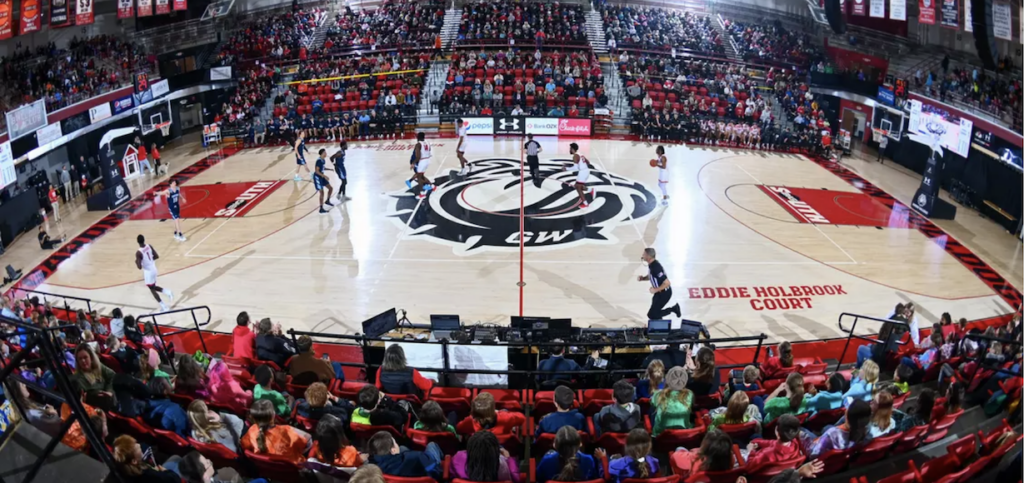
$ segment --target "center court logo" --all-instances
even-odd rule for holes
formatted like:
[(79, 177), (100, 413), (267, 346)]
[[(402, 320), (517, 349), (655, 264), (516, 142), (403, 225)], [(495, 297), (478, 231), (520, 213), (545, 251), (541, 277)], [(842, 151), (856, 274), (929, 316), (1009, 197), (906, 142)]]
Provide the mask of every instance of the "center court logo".
[(525, 186), (520, 186), (520, 161), (511, 159), (487, 159), (472, 162), (472, 173), (465, 177), (440, 176), (434, 179), (436, 189), (421, 203), (409, 190), (388, 194), (394, 204), (390, 216), (412, 236), (453, 246), (455, 253), (466, 255), (482, 250), (507, 251), (519, 250), (520, 241), (520, 199), (524, 202), (525, 219), (522, 240), (525, 247), (535, 249), (556, 249), (587, 243), (616, 243), (611, 231), (616, 227), (645, 219), (657, 208), (657, 197), (641, 183), (607, 172), (592, 170), (588, 184), (597, 193), (589, 208), (580, 209), (578, 196), (571, 184), (575, 178), (575, 173), (561, 171), (569, 159), (540, 162), (541, 185), (537, 188), (528, 172), (524, 176)]

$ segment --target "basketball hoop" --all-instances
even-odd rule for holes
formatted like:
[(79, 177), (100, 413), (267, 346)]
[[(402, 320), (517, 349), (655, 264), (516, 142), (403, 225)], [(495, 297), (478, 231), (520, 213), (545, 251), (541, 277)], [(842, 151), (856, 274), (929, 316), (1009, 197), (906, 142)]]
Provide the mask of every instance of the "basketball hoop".
[(159, 128), (163, 137), (169, 137), (171, 133), (171, 122), (168, 122), (160, 124), (157, 127)]
[(888, 136), (888, 130), (881, 129), (877, 128), (872, 128), (873, 137), (873, 141), (877, 143), (881, 143), (882, 138)]

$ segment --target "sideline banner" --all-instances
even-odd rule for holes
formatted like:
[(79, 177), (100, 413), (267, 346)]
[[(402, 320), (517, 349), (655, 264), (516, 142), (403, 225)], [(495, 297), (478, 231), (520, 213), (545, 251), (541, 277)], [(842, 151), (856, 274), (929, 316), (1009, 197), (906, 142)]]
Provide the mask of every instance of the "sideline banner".
[(497, 116), (493, 117), (471, 117), (463, 118), (463, 125), (468, 135), (522, 135), (529, 134), (538, 135), (590, 137), (593, 132), (593, 120), (588, 118), (527, 117), (516, 116)]

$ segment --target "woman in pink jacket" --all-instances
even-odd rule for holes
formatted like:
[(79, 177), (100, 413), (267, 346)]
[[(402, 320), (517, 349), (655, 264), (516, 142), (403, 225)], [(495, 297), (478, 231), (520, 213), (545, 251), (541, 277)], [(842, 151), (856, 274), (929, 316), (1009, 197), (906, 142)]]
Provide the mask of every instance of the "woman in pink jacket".
[(218, 360), (214, 360), (208, 370), (210, 401), (217, 404), (226, 405), (240, 409), (247, 408), (252, 404), (252, 395), (251, 391), (243, 390), (239, 383), (233, 378), (227, 365)]

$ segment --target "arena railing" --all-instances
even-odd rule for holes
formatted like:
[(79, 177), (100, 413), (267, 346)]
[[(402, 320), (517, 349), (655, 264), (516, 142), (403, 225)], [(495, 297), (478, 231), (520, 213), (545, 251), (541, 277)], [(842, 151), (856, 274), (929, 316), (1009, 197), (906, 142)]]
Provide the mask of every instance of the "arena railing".
[[(50, 299), (59, 299), (63, 304), (63, 308), (66, 313), (66, 317), (70, 320), (71, 315), (74, 311), (69, 302), (72, 301), (85, 304), (85, 310), (87, 314), (91, 314), (93, 310), (91, 303), (91, 299), (84, 298), (26, 289), (18, 287), (14, 287), (11, 291), (15, 294), (19, 293), (35, 295), (41, 296), (44, 304)], [(25, 296), (25, 298), (30, 298), (30, 296)]]
[[(163, 354), (166, 360), (170, 361), (168, 350), (169, 346), (166, 341), (167, 338), (195, 332), (197, 335), (204, 354), (209, 354), (204, 337), (202, 327), (208, 326), (212, 319), (212, 312), (209, 307), (205, 306), (190, 307), (150, 314), (145, 314), (136, 318), (136, 323), (139, 328), (143, 327), (145, 323), (152, 322), (155, 330), (161, 342), (161, 347), (157, 349)], [(191, 317), (192, 327), (182, 328), (176, 325), (161, 325), (157, 319), (163, 317), (165, 323), (170, 315), (188, 313)], [(200, 322), (201, 317), (196, 314), (204, 311), (206, 313), (204, 321)], [(187, 345), (179, 344), (179, 348)]]
[[(885, 344), (887, 341), (863, 335), (856, 334), (857, 324), (863, 320), (871, 322), (876, 322), (884, 324), (891, 324), (903, 327), (909, 331), (909, 325), (905, 322), (862, 315), (844, 312), (839, 315), (838, 323), (839, 329), (843, 332), (847, 334), (845, 346), (839, 359), (840, 362), (844, 360), (851, 343), (854, 338), (866, 341), (870, 344)], [(844, 317), (853, 317), (852, 325), (848, 328), (843, 326)], [(898, 340), (893, 342), (897, 345), (904, 345), (905, 342)], [(878, 336), (878, 332), (870, 335)]]
[[(7, 359), (0, 359), (0, 380), (5, 384), (5, 391), (19, 391), (11, 382), (23, 384), (32, 391), (53, 402), (58, 409), (65, 403), (71, 408), (71, 416), (62, 422), (58, 431), (39, 452), (33, 452), (35, 460), (21, 479), (21, 483), (31, 483), (73, 425), (78, 423), (94, 454), (110, 469), (111, 474), (117, 475), (113, 458), (101, 436), (97, 434), (81, 401), (80, 392), (72, 382), (64, 364), (65, 358), (57, 346), (55, 338), (62, 336), (63, 331), (76, 329), (76, 325), (61, 325), (49, 327), (40, 327), (17, 319), (0, 316), (0, 321), (4, 326), (16, 328), (15, 332), (0, 334), (4, 339), (16, 335), (26, 335), (27, 343)], [(14, 371), (35, 366), (43, 366), (53, 375), (56, 392), (24, 378), (22, 374)], [(4, 444), (16, 430), (14, 426), (8, 426), (0, 438), (0, 451), (11, 450), (12, 445)], [(21, 415), (26, 415), (29, 408), (23, 407), (19, 397), (9, 397)], [(20, 424), (28, 424), (28, 420), (23, 417)], [(118, 474), (115, 481), (123, 481)]]
[[(299, 336), (314, 338), (352, 341), (363, 350), (364, 363), (340, 362), (343, 367), (355, 367), (365, 370), (368, 381), (373, 379), (376, 370), (381, 364), (367, 362), (367, 353), (372, 349), (383, 350), (383, 346), (374, 347), (370, 344), (394, 342), (409, 344), (441, 345), (441, 367), (411, 367), (420, 371), (438, 373), (441, 385), (449, 385), (449, 377), (453, 374), (506, 375), (520, 375), (539, 386), (536, 376), (572, 375), (577, 376), (611, 376), (617, 374), (636, 374), (645, 372), (646, 367), (615, 368), (616, 358), (652, 354), (656, 351), (627, 353), (619, 349), (678, 346), (696, 343), (706, 345), (756, 342), (752, 359), (749, 363), (715, 364), (718, 371), (741, 368), (751, 365), (758, 366), (762, 347), (768, 336), (763, 333), (753, 336), (654, 341), (644, 341), (538, 342), (527, 340), (520, 342), (476, 341), (464, 344), (443, 339), (439, 341), (435, 340), (400, 338), (368, 337), (360, 334), (356, 335), (320, 333), (290, 329), (286, 332), (295, 345)], [(607, 356), (607, 363), (603, 369), (571, 371), (546, 371), (526, 369), (495, 370), (471, 368), (452, 368), (448, 348), (451, 346), (499, 347), (526, 355), (541, 355), (548, 349), (558, 347), (571, 347), (581, 349), (610, 349), (607, 354), (602, 352), (601, 356)], [(625, 329), (583, 329), (584, 333), (598, 333), (619, 332)], [(406, 325), (410, 329), (429, 330), (429, 325)], [(589, 354), (590, 350), (575, 353), (582, 355)]]

